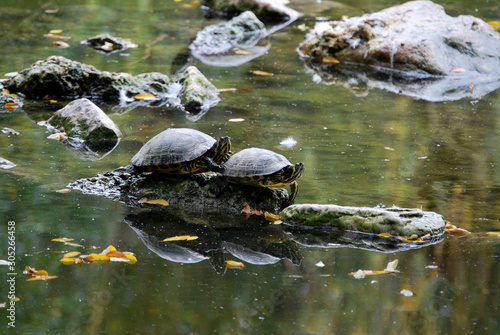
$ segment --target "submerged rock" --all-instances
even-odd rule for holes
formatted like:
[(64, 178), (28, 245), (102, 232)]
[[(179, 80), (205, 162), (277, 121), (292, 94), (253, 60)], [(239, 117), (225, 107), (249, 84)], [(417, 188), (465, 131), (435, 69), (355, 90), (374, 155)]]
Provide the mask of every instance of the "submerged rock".
[(191, 43), (190, 48), (194, 56), (221, 54), (229, 51), (234, 48), (244, 48), (248, 46), (254, 46), (265, 33), (266, 29), (263, 23), (250, 11), (247, 11), (227, 22), (209, 26), (197, 33), (196, 39)]
[(113, 53), (120, 52), (132, 47), (138, 47), (134, 44), (130, 43), (126, 40), (122, 38), (112, 36), (108, 34), (100, 34), (81, 41), (80, 43), (89, 46), (98, 51), (105, 53)]
[(161, 206), (145, 203), (142, 199), (153, 200), (162, 199), (167, 201), (170, 207), (184, 211), (208, 214), (240, 214), (245, 204), (249, 204), (252, 209), (256, 208), (260, 210), (278, 212), (286, 206), (288, 195), (286, 189), (278, 189), (251, 187), (247, 187), (239, 185), (230, 185), (214, 198), (210, 185), (217, 182), (217, 175), (212, 173), (200, 173), (187, 177), (161, 174), (142, 174), (138, 176), (134, 176), (128, 173), (123, 169), (118, 169), (113, 171), (103, 173), (91, 178), (80, 179), (68, 185), (68, 187), (80, 190), (84, 193), (103, 196), (115, 200), (119, 200), (132, 207), (156, 207)]
[(101, 109), (88, 99), (82, 98), (71, 102), (63, 108), (55, 112), (54, 114), (47, 122), (59, 132), (64, 132), (71, 137), (76, 137), (85, 140), (116, 139), (123, 136), (118, 127)]
[[(476, 96), (486, 94), (500, 87), (500, 35), (490, 26), (480, 19), (467, 15), (454, 18), (447, 15), (442, 7), (429, 1), (412, 1), (379, 12), (329, 23), (323, 22), (317, 23), (314, 30), (307, 35), (304, 42), (298, 48), (300, 56), (305, 60), (307, 65), (319, 73), (321, 78), (328, 77), (326, 73), (331, 73), (334, 78), (338, 73), (348, 75), (358, 72), (360, 80), (364, 76), (370, 77), (364, 82), (396, 92), (434, 101), (459, 99), (466, 96)], [(369, 66), (368, 69), (355, 64)]]
[(437, 213), (424, 211), (417, 209), (407, 209), (395, 207), (389, 208), (354, 207), (331, 205), (303, 204), (289, 206), (281, 212), (280, 216), (283, 221), (292, 225), (318, 227), (333, 227), (348, 230), (366, 232), (378, 234), (381, 233), (389, 233), (392, 235), (400, 235), (409, 236), (413, 235), (422, 236), (427, 234), (434, 235), (439, 235), (444, 233), (445, 221), (443, 217)]
[[(51, 56), (45, 60), (37, 61), (29, 68), (24, 70), (4, 83), (4, 86), (12, 92), (22, 92), (27, 98), (40, 99), (46, 97), (51, 97), (57, 99), (67, 99), (88, 98), (95, 101), (110, 101), (119, 102), (122, 109), (136, 102), (141, 105), (148, 104), (158, 106), (170, 104), (184, 108), (179, 102), (182, 87), (180, 83), (171, 81), (169, 77), (161, 73), (154, 72), (133, 76), (127, 73), (117, 73), (97, 70), (94, 66), (84, 64), (59, 56)], [(141, 93), (150, 93), (154, 95), (154, 99), (148, 100), (136, 100), (135, 96)], [(202, 102), (202, 106), (206, 109), (218, 103), (218, 99), (208, 99)], [(191, 102), (188, 95), (184, 102), (190, 106), (200, 104), (199, 100)], [(212, 97), (213, 89), (204, 93), (207, 97)], [(201, 96), (203, 93), (198, 92), (192, 96)], [(197, 75), (204, 77), (201, 73)]]

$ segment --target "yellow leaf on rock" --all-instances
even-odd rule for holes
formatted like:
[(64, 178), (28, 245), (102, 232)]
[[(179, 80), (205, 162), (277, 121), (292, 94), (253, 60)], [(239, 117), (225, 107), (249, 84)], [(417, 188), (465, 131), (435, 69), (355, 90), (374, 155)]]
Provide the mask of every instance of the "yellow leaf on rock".
[(8, 102), (4, 104), (4, 108), (8, 110), (13, 110), (19, 108), (20, 106), (19, 104), (12, 102)]
[(148, 101), (157, 100), (157, 97), (154, 95), (150, 93), (141, 93), (137, 94), (133, 97), (137, 100), (144, 101)]
[(55, 133), (48, 136), (47, 139), (50, 139), (59, 140), (57, 141), (61, 142), (67, 139), (68, 137), (66, 133)]
[(340, 63), (340, 61), (333, 57), (329, 56), (325, 56), (324, 58), (323, 56), (323, 63), (326, 64), (336, 64)]
[(153, 200), (149, 200), (144, 203), (151, 204), (155, 204), (165, 206), (169, 206), (169, 204), (166, 200), (160, 199), (157, 199)]
[(496, 20), (492, 21), (486, 22), (496, 30), (500, 30), (500, 21), (497, 21)]
[(265, 219), (269, 221), (278, 221), (280, 218), (280, 216), (275, 214), (270, 213), (266, 211), (265, 210), (264, 215)]
[(186, 235), (182, 235), (178, 236), (175, 236), (167, 238), (161, 241), (162, 242), (181, 241), (186, 240), (186, 241), (198, 239), (198, 236)]
[(244, 263), (237, 261), (230, 260), (226, 260), (226, 262), (227, 268), (231, 269), (238, 268), (242, 270), (244, 267)]
[(252, 70), (254, 71), (250, 71), (254, 74), (260, 76), (274, 76), (274, 74), (269, 72), (257, 70)]

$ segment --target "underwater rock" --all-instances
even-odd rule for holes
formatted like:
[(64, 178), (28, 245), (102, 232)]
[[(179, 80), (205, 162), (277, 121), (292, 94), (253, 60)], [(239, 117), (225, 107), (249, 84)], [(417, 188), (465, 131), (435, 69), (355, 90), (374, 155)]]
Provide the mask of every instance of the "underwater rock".
[(201, 59), (205, 56), (223, 54), (235, 49), (244, 49), (247, 47), (252, 47), (256, 45), (262, 36), (266, 33), (266, 29), (263, 23), (257, 18), (253, 12), (246, 11), (227, 22), (209, 26), (198, 32), (195, 40), (191, 43), (190, 48), (193, 56)]
[[(14, 93), (21, 92), (28, 98), (39, 99), (47, 97), (70, 100), (84, 97), (96, 101), (106, 101), (119, 102), (122, 109), (134, 104), (159, 106), (169, 104), (183, 108), (179, 103), (182, 86), (179, 82), (172, 82), (168, 76), (158, 72), (148, 73), (133, 76), (127, 73), (117, 73), (97, 70), (94, 66), (84, 64), (59, 56), (52, 56), (44, 60), (37, 61), (29, 68), (24, 70), (4, 83), (5, 87)], [(146, 100), (136, 100), (135, 96), (141, 93), (152, 93), (156, 99)], [(203, 107), (208, 108), (216, 104), (218, 100), (213, 99), (208, 102), (203, 101)], [(186, 95), (183, 103), (197, 105), (201, 103), (197, 100), (193, 102), (189, 101), (190, 96)], [(203, 94), (209, 97), (213, 95), (212, 89), (205, 85), (208, 91)], [(204, 93), (198, 92), (193, 97), (200, 96)], [(200, 73), (198, 74), (208, 82), (209, 81)]]
[(71, 137), (76, 137), (85, 140), (92, 140), (119, 138), (123, 136), (118, 127), (101, 109), (88, 99), (82, 98), (71, 102), (63, 108), (55, 112), (54, 114), (47, 122), (59, 132), (64, 132)]
[(114, 53), (123, 51), (131, 47), (138, 47), (134, 44), (131, 44), (126, 40), (122, 38), (112, 36), (108, 34), (100, 34), (81, 41), (80, 44), (86, 45), (91, 47), (96, 50), (106, 53)]
[(447, 15), (442, 7), (430, 1), (412, 1), (401, 5), (389, 8), (376, 13), (346, 19), (342, 21), (324, 22), (317, 23), (313, 31), (309, 33), (299, 47), (298, 52), (308, 66), (320, 74), (319, 81), (326, 77), (325, 73), (331, 73), (334, 78), (340, 73), (348, 76), (356, 72), (360, 73), (358, 79), (368, 81), (369, 85), (431, 101), (455, 100), (466, 96), (479, 97), (500, 87), (500, 35), (493, 28), (483, 21), (470, 15), (451, 17)]
[(97, 195), (124, 202), (129, 207), (157, 207), (162, 205), (144, 203), (145, 200), (153, 200), (162, 199), (167, 201), (169, 206), (187, 212), (193, 212), (207, 214), (240, 214), (246, 203), (253, 209), (255, 208), (266, 211), (278, 212), (285, 207), (288, 199), (288, 192), (284, 189), (264, 188), (235, 185), (230, 185), (215, 197), (211, 190), (211, 183), (217, 183), (217, 175), (213, 173), (200, 173), (189, 176), (180, 176), (150, 173), (145, 173), (135, 176), (128, 173), (122, 168), (116, 170), (103, 173), (94, 177), (81, 179), (69, 184), (69, 188), (81, 190), (83, 193)]
[(188, 66), (180, 75), (178, 81), (183, 87), (181, 95), (181, 102), (186, 110), (192, 113), (206, 112), (211, 107), (216, 105), (220, 101), (218, 89), (194, 66)]
[(228, 17), (233, 17), (246, 11), (253, 11), (258, 17), (267, 21), (285, 21), (293, 19), (294, 21), (299, 15), (299, 13), (285, 5), (290, 2), (287, 0), (202, 0), (201, 4), (204, 11), (205, 15), (209, 16)]
[(281, 212), (280, 217), (283, 221), (289, 224), (294, 225), (316, 227), (333, 227), (348, 230), (365, 232), (378, 234), (381, 233), (389, 233), (392, 235), (410, 236), (412, 235), (423, 236), (427, 234), (434, 235), (439, 235), (444, 233), (445, 221), (442, 215), (432, 212), (423, 211), (418, 209), (408, 209), (396, 207), (386, 208), (355, 207), (331, 205), (304, 204), (290, 206), (286, 208)]

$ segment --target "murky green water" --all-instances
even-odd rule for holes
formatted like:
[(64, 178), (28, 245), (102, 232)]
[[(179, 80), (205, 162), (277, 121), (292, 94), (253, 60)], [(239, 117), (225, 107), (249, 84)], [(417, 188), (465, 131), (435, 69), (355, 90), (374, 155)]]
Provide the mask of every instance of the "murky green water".
[[(314, 25), (309, 16), (272, 35), (269, 53), (238, 68), (216, 68), (191, 60), (218, 88), (239, 88), (243, 91), (221, 93), (222, 101), (194, 123), (181, 110), (165, 108), (138, 108), (124, 113), (115, 111), (112, 105), (101, 106), (126, 134), (117, 149), (98, 162), (83, 161), (56, 141), (47, 139), (48, 131), (35, 123), (68, 103), (30, 102), (14, 112), (0, 112), (0, 127), (14, 128), (21, 135), (0, 134), (0, 156), (18, 164), (13, 170), (0, 170), (0, 201), (1, 219), (0, 260), (8, 257), (8, 222), (15, 222), (16, 251), (15, 284), (15, 328), (7, 328), (9, 311), (0, 308), (2, 333), (10, 334), (210, 334), (496, 334), (500, 325), (500, 239), (487, 236), (486, 232), (500, 230), (500, 117), (500, 92), (495, 92), (474, 101), (431, 103), (378, 90), (315, 83), (294, 50), (305, 36), (299, 24)], [(123, 219), (133, 211), (118, 202), (77, 192), (56, 193), (70, 182), (125, 165), (145, 141), (169, 126), (194, 128), (216, 136), (230, 135), (234, 152), (250, 146), (264, 147), (282, 153), (293, 162), (304, 161), (307, 171), (301, 179), (297, 203), (326, 203), (357, 206), (394, 205), (436, 211), (456, 225), (473, 232), (465, 237), (448, 236), (436, 245), (398, 253), (383, 253), (351, 248), (301, 247), (302, 262), (299, 267), (286, 260), (267, 265), (246, 264), (244, 270), (228, 270), (225, 276), (217, 275), (208, 260), (187, 265), (165, 260), (149, 250)], [(105, 70), (138, 73), (156, 71), (172, 74), (185, 62), (189, 43), (199, 29), (215, 22), (204, 19), (198, 7), (185, 6), (189, 1), (3, 1), (0, 5), (0, 74), (17, 71), (51, 55), (61, 55)], [(80, 266), (62, 266), (60, 256), (46, 250), (75, 250), (50, 241), (57, 237), (71, 237), (88, 246), (114, 245), (121, 251), (133, 251), (139, 260), (134, 266), (120, 263)], [(141, 46), (121, 54), (103, 55), (79, 44), (81, 40), (103, 32), (130, 39)], [(304, 8), (318, 16), (356, 15), (400, 3), (396, 1), (354, 1), (347, 7), (331, 6), (324, 0), (320, 12), (313, 1), (305, 2)], [(485, 20), (500, 20), (500, 7), (496, 1), (442, 1), (450, 14), (472, 14)], [(357, 280), (346, 274), (361, 269), (382, 270), (392, 259), (398, 259), (400, 273)], [(52, 29), (61, 29), (72, 38), (68, 49), (53, 48), (51, 40), (42, 37)], [(22, 270), (28, 265), (60, 277), (47, 281), (27, 282)], [(1, 266), (0, 302), (8, 301), (10, 269)], [(291, 150), (279, 144), (290, 135), (298, 142)], [(272, 78), (252, 75), (251, 70), (273, 72)], [(402, 289), (412, 290), (414, 297), (400, 295)], [(43, 10), (58, 8), (57, 14), (45, 14)], [(233, 118), (245, 118), (239, 123), (228, 122)]]

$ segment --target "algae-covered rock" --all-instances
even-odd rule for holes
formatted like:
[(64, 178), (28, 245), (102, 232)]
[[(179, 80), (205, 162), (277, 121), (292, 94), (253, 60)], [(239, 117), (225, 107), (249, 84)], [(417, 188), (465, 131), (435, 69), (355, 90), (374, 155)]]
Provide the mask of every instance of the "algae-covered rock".
[(168, 202), (168, 206), (187, 212), (194, 212), (206, 214), (240, 214), (245, 205), (265, 211), (278, 212), (286, 206), (288, 195), (286, 189), (278, 189), (251, 187), (236, 185), (230, 185), (215, 197), (210, 186), (219, 179), (215, 173), (201, 173), (186, 177), (161, 174), (142, 174), (138, 176), (130, 175), (123, 168), (103, 173), (94, 177), (81, 179), (69, 184), (68, 187), (80, 190), (84, 193), (102, 196), (115, 200), (119, 200), (132, 207), (157, 207), (162, 205), (150, 204), (145, 200), (156, 200), (161, 199)]
[(318, 227), (333, 227), (348, 230), (367, 232), (377, 234), (386, 232), (395, 235), (402, 235), (409, 236), (413, 235), (422, 236), (427, 234), (434, 235), (438, 235), (444, 233), (445, 223), (444, 218), (439, 214), (432, 212), (428, 212), (417, 209), (406, 209), (397, 207), (387, 208), (354, 207), (331, 205), (305, 204), (297, 204), (288, 207), (283, 210), (280, 215), (281, 219), (285, 222), (294, 225)]
[(179, 83), (184, 87), (181, 96), (181, 102), (189, 112), (206, 112), (211, 107), (217, 104), (220, 101), (218, 89), (194, 66), (188, 66), (180, 75), (180, 79), (178, 79)]
[(88, 99), (82, 98), (71, 102), (63, 108), (59, 110), (47, 121), (51, 126), (55, 128), (60, 132), (64, 132), (71, 137), (76, 137), (85, 140), (94, 140), (120, 138), (122, 134), (118, 127), (101, 109)]

